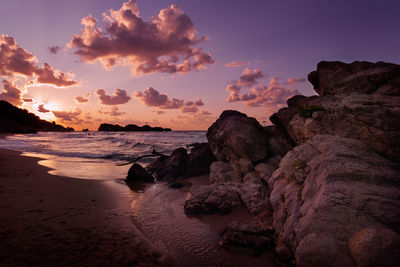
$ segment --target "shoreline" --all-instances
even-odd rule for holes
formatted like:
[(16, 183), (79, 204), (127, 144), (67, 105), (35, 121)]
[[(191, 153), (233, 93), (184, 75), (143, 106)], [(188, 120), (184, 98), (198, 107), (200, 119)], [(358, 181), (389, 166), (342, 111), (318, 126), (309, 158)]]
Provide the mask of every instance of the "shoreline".
[(121, 194), (103, 181), (82, 180), (48, 174), (49, 168), (37, 164), (40, 158), (24, 156), (20, 152), (6, 149), (0, 149), (0, 195), (1, 199), (0, 212), (0, 266), (20, 265), (18, 266), (41, 265), (68, 266), (72, 265), (87, 266), (105, 265), (110, 266), (132, 265), (153, 266), (165, 264), (168, 259), (142, 235), (132, 222), (130, 216), (131, 212), (130, 205), (131, 197), (127, 194)]

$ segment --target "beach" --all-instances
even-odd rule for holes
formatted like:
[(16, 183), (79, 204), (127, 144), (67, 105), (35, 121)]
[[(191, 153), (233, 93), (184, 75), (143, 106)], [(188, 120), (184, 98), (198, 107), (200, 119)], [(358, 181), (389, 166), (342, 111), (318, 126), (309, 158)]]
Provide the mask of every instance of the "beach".
[(126, 194), (118, 194), (118, 190), (101, 181), (97, 181), (74, 179), (47, 174), (49, 169), (38, 164), (38, 158), (22, 156), (20, 152), (0, 148), (0, 266), (70, 266), (74, 265), (83, 266), (151, 266), (167, 264), (168, 260), (140, 234), (132, 222), (130, 216), (130, 196)]

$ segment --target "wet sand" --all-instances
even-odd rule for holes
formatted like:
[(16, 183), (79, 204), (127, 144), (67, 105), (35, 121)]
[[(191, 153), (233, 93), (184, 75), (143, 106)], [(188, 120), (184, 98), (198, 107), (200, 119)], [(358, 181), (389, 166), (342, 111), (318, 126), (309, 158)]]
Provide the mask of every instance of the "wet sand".
[(150, 244), (136, 228), (131, 220), (130, 195), (118, 194), (118, 190), (113, 190), (113, 186), (108, 186), (105, 182), (74, 179), (47, 174), (48, 168), (38, 165), (38, 158), (20, 156), (20, 152), (0, 149), (0, 266), (150, 266), (163, 265), (170, 261), (161, 256), (160, 251)]

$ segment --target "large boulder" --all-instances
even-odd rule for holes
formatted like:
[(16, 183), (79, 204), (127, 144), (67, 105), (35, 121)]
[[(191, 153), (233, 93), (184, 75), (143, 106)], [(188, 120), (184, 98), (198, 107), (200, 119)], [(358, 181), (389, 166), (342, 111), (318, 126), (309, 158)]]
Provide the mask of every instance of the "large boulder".
[(254, 162), (260, 161), (267, 157), (269, 153), (267, 145), (268, 143), (266, 131), (264, 129), (257, 121), (257, 120), (237, 111), (223, 111), (218, 120), (210, 126), (207, 132), (207, 137), (211, 150), (219, 161), (231, 162), (232, 161), (239, 158), (246, 158)]
[(351, 92), (355, 92), (367, 94), (382, 93), (392, 95), (400, 95), (400, 66), (395, 64), (380, 62), (374, 63), (362, 61), (356, 61), (350, 64), (336, 61), (332, 62), (323, 61), (317, 64), (317, 70), (312, 72), (308, 75), (308, 79), (313, 85), (315, 90), (320, 96), (329, 95), (333, 95)]
[(211, 185), (201, 186), (186, 199), (184, 206), (184, 212), (187, 214), (226, 214), (231, 212), (234, 208), (241, 207), (242, 203), (238, 191), (238, 184), (213, 184)]
[[(350, 240), (358, 232), (366, 228), (384, 228), (396, 232), (400, 226), (400, 212), (394, 212), (400, 210), (400, 179), (400, 166), (386, 159), (375, 153), (365, 144), (358, 140), (336, 136), (324, 135), (317, 135), (291, 151), (282, 159), (279, 167), (268, 181), (271, 190), (270, 201), (274, 211), (273, 218), (273, 225), (276, 232), (276, 251), (280, 257), (288, 260), (295, 258), (298, 266), (334, 266), (337, 262), (333, 259), (340, 259), (340, 264), (344, 266), (354, 266), (353, 261), (357, 261), (347, 247)], [(388, 255), (390, 251), (386, 250), (378, 253)]]
[(230, 163), (223, 162), (219, 161), (216, 161), (211, 164), (210, 169), (210, 173), (209, 177), (210, 183), (236, 182), (238, 183), (242, 182), (242, 179), (239, 173), (235, 172), (235, 171)]
[(130, 182), (134, 181), (143, 182), (154, 182), (154, 177), (150, 174), (140, 165), (136, 163), (134, 163), (130, 168), (127, 175), (126, 180), (126, 181)]
[(147, 166), (147, 170), (155, 175), (158, 180), (166, 180), (166, 181), (174, 179), (184, 175), (186, 170), (187, 160), (188, 157), (186, 149), (182, 148), (177, 148), (179, 149), (174, 150), (170, 156), (162, 156), (154, 162)]
[(274, 243), (273, 234), (274, 234), (272, 226), (259, 223), (233, 221), (228, 225), (224, 229), (221, 234), (219, 241), (219, 245), (227, 249), (234, 249), (238, 247), (246, 249), (253, 249), (259, 252), (261, 252), (272, 248)]
[(373, 149), (380, 154), (391, 159), (400, 159), (400, 109), (398, 103), (400, 103), (400, 96), (391, 96), (379, 94), (374, 95), (370, 95), (354, 93), (340, 95), (319, 97), (307, 97), (291, 101), (291, 106), (274, 114), (271, 118), (274, 122), (282, 125), (291, 137), (297, 144), (301, 144), (316, 135), (326, 134), (358, 139), (369, 145)]
[(206, 174), (210, 173), (210, 166), (212, 162), (217, 161), (211, 150), (209, 143), (197, 143), (192, 145), (191, 152), (188, 156), (187, 163), (186, 171), (186, 175), (190, 177), (193, 176), (197, 176)]

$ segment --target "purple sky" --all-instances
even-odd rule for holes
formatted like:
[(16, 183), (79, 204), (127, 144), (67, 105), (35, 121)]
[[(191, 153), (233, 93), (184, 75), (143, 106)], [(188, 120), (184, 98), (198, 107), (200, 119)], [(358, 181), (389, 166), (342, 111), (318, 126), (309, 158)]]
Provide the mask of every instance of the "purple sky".
[[(104, 29), (102, 14), (112, 9), (119, 10), (125, 1), (90, 0), (80, 1), (3, 0), (0, 12), (0, 33), (13, 37), (18, 46), (35, 56), (37, 60), (33, 74), (23, 76), (2, 74), (3, 93), (11, 95), (11, 90), (20, 90), (19, 98), (32, 99), (32, 102), (24, 102), (22, 106), (45, 118), (78, 128), (88, 127), (95, 130), (100, 122), (133, 123), (166, 126), (176, 129), (206, 129), (223, 109), (238, 109), (262, 121), (283, 104), (285, 99), (296, 92), (309, 95), (314, 93), (309, 82), (301, 82), (320, 60), (337, 60), (348, 62), (359, 60), (400, 63), (400, 15), (400, 1), (359, 1), (353, 0), (323, 1), (319, 0), (289, 1), (265, 0), (243, 1), (179, 0), (175, 1), (137, 0), (138, 16), (147, 23), (162, 10), (175, 3), (192, 22), (197, 34), (189, 45), (184, 45), (184, 39), (172, 43), (177, 49), (171, 48), (171, 43), (162, 43), (162, 49), (157, 52), (153, 41), (144, 42), (141, 52), (136, 53), (117, 42), (107, 49), (121, 62), (106, 70), (100, 63), (105, 54), (93, 46), (89, 53), (100, 53), (92, 62), (74, 53), (83, 47), (66, 47), (74, 35), (79, 35), (82, 28), (81, 19), (90, 15), (97, 19), (97, 27)], [(193, 62), (184, 69), (171, 61), (169, 71), (157, 66), (146, 67), (147, 73), (142, 72), (137, 76), (132, 75), (132, 71), (139, 70), (138, 65), (151, 62), (153, 58), (160, 59), (168, 53), (176, 53), (182, 57), (188, 56)], [(48, 63), (56, 76), (45, 76), (43, 63)], [(126, 52), (135, 57), (146, 55), (143, 59), (136, 58), (124, 63)], [(49, 52), (48, 46), (63, 47), (55, 55)], [(135, 34), (143, 40), (151, 30)], [(226, 67), (231, 62), (247, 63), (236, 67)], [(40, 76), (43, 81), (50, 81), (54, 84), (40, 85)], [(256, 76), (255, 80), (246, 84), (243, 80)], [(65, 84), (64, 88), (54, 88), (56, 77), (58, 85)], [(77, 81), (72, 86), (66, 84), (67, 79)], [(65, 73), (67, 78), (60, 80), (59, 72)], [(202, 36), (207, 36), (207, 40), (198, 42)], [(75, 100), (80, 95), (82, 102)]]

